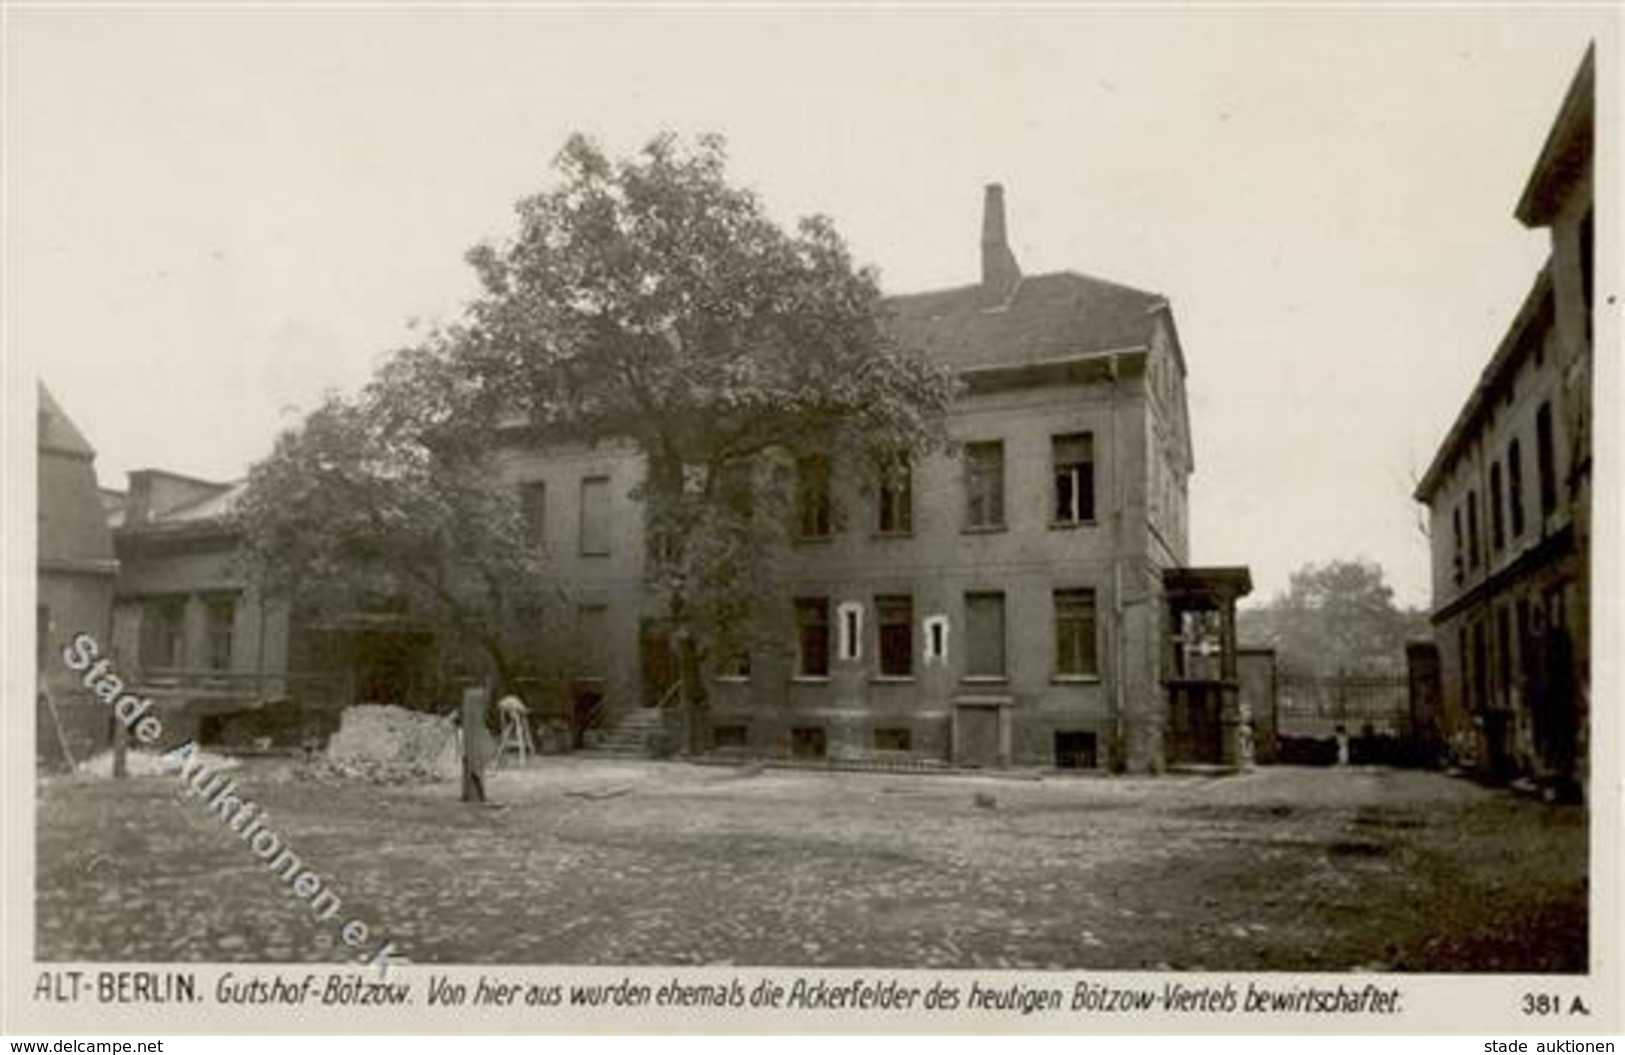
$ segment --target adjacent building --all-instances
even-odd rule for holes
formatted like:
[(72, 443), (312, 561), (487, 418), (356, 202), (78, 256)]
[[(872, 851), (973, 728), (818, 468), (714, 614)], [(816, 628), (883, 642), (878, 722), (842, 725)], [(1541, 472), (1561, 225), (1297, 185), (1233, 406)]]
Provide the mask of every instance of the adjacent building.
[(1566, 95), (1517, 206), (1516, 217), (1528, 227), (1549, 230), (1551, 252), (1414, 494), (1430, 508), (1434, 638), (1437, 650), (1437, 712), (1426, 715), (1454, 758), (1496, 778), (1531, 777), (1570, 790), (1586, 781), (1589, 716), (1589, 653), (1592, 385), (1594, 53), (1588, 52)]
[(94, 448), (42, 383), (37, 392), (37, 563), (36, 636), (37, 694), (36, 735), (38, 756), (53, 764), (71, 764), (107, 742), (106, 714), (61, 658), (62, 649), (79, 633), (89, 634), (105, 647), (111, 637), (111, 615), (115, 579), (119, 569), (97, 482)]
[[(953, 367), (964, 387), (948, 421), (956, 449), (879, 479), (832, 456), (801, 460), (793, 541), (773, 562), (776, 580), (762, 584), (783, 611), (783, 640), (747, 650), (714, 670), (704, 722), (712, 749), (818, 758), (913, 757), (979, 765), (1032, 764), (1153, 771), (1178, 762), (1240, 763), (1247, 752), (1246, 713), (1237, 699), (1233, 602), (1250, 588), (1245, 569), (1188, 569), (1188, 479), (1194, 467), (1185, 388), (1186, 360), (1169, 302), (1159, 295), (1073, 272), (1025, 275), (1008, 244), (1003, 189), (991, 185), (984, 200), (980, 281), (960, 287), (888, 299), (895, 337)], [(644, 531), (635, 490), (643, 474), (635, 451), (612, 446), (508, 450), (503, 471), (518, 487), (552, 573), (573, 604), (569, 670), (562, 672), (576, 713), (628, 718), (670, 699), (677, 679), (645, 580)]]

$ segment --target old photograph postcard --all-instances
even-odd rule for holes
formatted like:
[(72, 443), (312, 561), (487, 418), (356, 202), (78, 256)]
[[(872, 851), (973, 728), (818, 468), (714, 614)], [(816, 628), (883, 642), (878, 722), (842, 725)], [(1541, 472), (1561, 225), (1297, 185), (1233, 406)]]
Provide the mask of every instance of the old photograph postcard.
[(144, 5), (8, 4), (4, 8), (4, 944), (0, 1028), (6, 1035), (728, 1033), (1612, 1034), (1621, 1031), (1619, 6)]

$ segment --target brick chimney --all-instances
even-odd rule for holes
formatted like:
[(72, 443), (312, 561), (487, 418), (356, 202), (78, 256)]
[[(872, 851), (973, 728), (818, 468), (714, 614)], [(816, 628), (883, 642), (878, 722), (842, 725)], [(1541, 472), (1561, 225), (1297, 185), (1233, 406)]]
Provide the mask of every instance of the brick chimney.
[(981, 249), (982, 288), (985, 299), (995, 302), (1006, 300), (1022, 275), (1019, 266), (1008, 244), (1003, 189), (1002, 185), (995, 183), (986, 186), (985, 191)]

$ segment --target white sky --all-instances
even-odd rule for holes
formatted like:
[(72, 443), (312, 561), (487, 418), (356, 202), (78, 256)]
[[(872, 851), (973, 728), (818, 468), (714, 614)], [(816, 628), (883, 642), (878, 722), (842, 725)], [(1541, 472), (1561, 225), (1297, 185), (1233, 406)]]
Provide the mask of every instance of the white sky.
[(1607, 10), (1014, 10), (180, 10), (11, 10), (6, 35), (6, 342), (8, 405), (25, 404), (35, 368), (97, 447), (103, 485), (122, 486), (127, 469), (155, 466), (222, 480), (239, 475), (325, 387), (354, 388), (387, 350), (409, 339), (408, 320), (451, 318), (474, 290), (464, 250), (512, 230), (512, 202), (550, 180), (549, 160), (576, 129), (625, 154), (662, 129), (727, 135), (736, 180), (755, 187), (780, 219), (826, 212), (892, 293), (974, 281), (983, 183), (1006, 184), (1013, 246), (1027, 273), (1071, 268), (1169, 295), (1188, 357), (1195, 447), (1192, 540), (1197, 563), (1250, 563), (1260, 597), (1276, 592), (1302, 562), (1363, 554), (1383, 562), (1402, 602), (1426, 604), (1427, 554), (1409, 493), (1521, 300), (1546, 251), (1545, 233), (1523, 230), (1510, 213), (1587, 41), (1613, 32)]

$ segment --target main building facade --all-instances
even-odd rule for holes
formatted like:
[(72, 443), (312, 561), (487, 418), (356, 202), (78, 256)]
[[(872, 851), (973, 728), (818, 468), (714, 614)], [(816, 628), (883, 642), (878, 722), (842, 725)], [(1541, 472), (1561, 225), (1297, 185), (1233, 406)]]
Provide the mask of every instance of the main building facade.
[[(955, 447), (887, 480), (870, 481), (832, 461), (804, 464), (793, 539), (773, 561), (774, 579), (761, 587), (784, 614), (782, 640), (761, 644), (711, 672), (703, 735), (714, 750), (824, 758), (913, 757), (976, 765), (1032, 764), (1153, 771), (1181, 758), (1169, 730), (1192, 724), (1169, 713), (1168, 690), (1183, 625), (1170, 614), (1164, 577), (1188, 563), (1188, 481), (1193, 465), (1185, 389), (1186, 365), (1170, 306), (1163, 297), (1071, 272), (1024, 276), (1008, 245), (1002, 188), (985, 191), (979, 283), (887, 300), (895, 338), (953, 368), (963, 385), (948, 422)], [(521, 490), (538, 539), (574, 612), (549, 636), (566, 661), (576, 712), (625, 721), (670, 699), (676, 679), (647, 589), (637, 456), (622, 447), (506, 451), (503, 471)], [(1235, 746), (1220, 747), (1218, 704), (1196, 724), (1214, 731), (1192, 761), (1234, 760)]]

